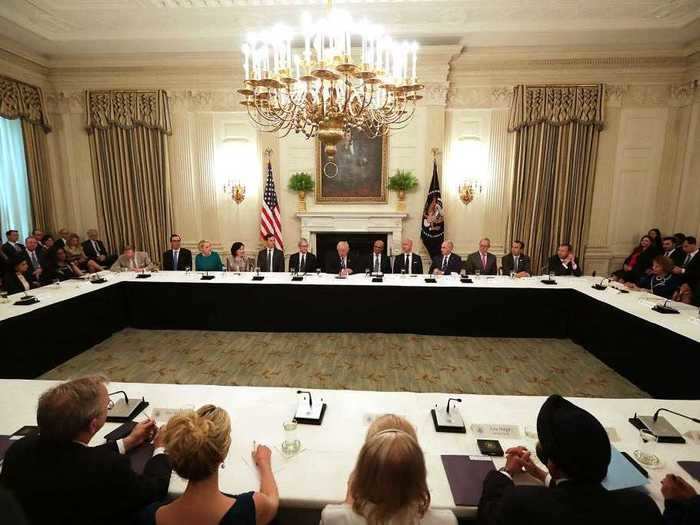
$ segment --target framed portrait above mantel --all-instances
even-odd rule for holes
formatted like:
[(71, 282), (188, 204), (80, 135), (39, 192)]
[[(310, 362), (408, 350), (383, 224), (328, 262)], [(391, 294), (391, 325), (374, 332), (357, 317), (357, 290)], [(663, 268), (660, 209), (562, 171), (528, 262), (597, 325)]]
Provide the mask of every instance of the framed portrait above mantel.
[(370, 138), (361, 130), (353, 130), (349, 139), (345, 139), (338, 144), (334, 163), (329, 163), (329, 159), (318, 139), (316, 143), (317, 168), (315, 190), (317, 203), (387, 203), (387, 169), (388, 135)]

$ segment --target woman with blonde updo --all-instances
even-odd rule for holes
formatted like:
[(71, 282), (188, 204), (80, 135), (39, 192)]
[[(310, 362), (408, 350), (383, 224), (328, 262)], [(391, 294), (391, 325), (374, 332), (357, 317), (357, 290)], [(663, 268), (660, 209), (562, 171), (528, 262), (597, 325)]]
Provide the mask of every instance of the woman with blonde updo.
[(207, 404), (196, 411), (188, 411), (171, 418), (163, 430), (163, 441), (174, 471), (189, 482), (183, 495), (165, 506), (161, 503), (148, 508), (144, 514), (144, 523), (151, 525), (256, 525), (266, 525), (275, 517), (279, 503), (279, 496), (270, 461), (271, 452), (268, 447), (260, 445), (251, 455), (259, 471), (261, 480), (259, 492), (248, 492), (234, 497), (219, 492), (219, 470), (228, 454), (231, 443), (229, 415), (224, 409)]
[(455, 525), (457, 521), (453, 513), (447, 510), (439, 511), (429, 509), (430, 499), (426, 478), (427, 474), (423, 453), (418, 443), (415, 430), (407, 420), (395, 415), (385, 415), (375, 420), (368, 430), (366, 441), (361, 450), (354, 470), (348, 483), (348, 493), (345, 503), (338, 505), (327, 505), (322, 512), (321, 525)]

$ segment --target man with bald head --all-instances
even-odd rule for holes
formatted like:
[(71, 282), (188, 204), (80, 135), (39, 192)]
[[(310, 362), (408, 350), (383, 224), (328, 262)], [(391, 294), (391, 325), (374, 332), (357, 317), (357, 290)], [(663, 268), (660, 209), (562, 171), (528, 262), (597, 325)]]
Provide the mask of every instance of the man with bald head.
[(463, 263), (461, 257), (453, 252), (454, 244), (451, 240), (445, 240), (441, 246), (441, 255), (434, 257), (431, 264), (430, 273), (440, 275), (449, 275), (452, 273), (460, 273), (463, 267)]
[(331, 255), (327, 258), (325, 267), (326, 273), (330, 273), (342, 275), (350, 275), (356, 271), (356, 261), (349, 255), (350, 245), (345, 241), (339, 241), (336, 247), (337, 253)]
[(380, 274), (378, 273), (386, 274), (391, 273), (391, 263), (389, 257), (384, 252), (385, 243), (381, 240), (376, 240), (373, 244), (372, 253), (367, 257), (364, 268), (369, 268), (373, 274)]
[(402, 242), (402, 251), (400, 255), (395, 256), (393, 273), (400, 274), (402, 271), (407, 274), (422, 274), (423, 270), (421, 257), (418, 255), (412, 252), (413, 242), (411, 239), (404, 239)]

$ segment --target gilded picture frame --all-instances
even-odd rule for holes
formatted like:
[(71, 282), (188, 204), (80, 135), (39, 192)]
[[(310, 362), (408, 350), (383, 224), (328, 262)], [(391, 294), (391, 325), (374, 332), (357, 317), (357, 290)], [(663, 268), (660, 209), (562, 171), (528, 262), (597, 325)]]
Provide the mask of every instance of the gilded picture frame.
[(329, 160), (320, 141), (316, 140), (316, 155), (317, 161), (315, 195), (317, 203), (374, 203), (381, 204), (387, 202), (388, 135), (384, 135), (374, 138), (368, 138), (365, 133), (359, 130), (353, 130), (350, 145), (345, 140), (338, 144), (335, 162), (337, 166), (337, 175), (333, 176), (336, 168), (332, 165), (327, 167), (327, 172), (332, 175), (331, 179), (324, 174), (324, 167)]

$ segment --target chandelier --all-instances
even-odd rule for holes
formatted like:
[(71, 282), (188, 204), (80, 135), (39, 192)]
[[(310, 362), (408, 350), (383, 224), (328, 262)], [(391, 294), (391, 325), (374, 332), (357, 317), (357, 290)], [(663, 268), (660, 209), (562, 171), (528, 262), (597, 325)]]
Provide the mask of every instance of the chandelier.
[[(347, 12), (333, 9), (329, 2), (328, 15), (314, 23), (308, 15), (302, 17), (301, 29), (295, 32), (281, 24), (264, 31), (250, 34), (242, 47), (244, 75), (244, 87), (237, 92), (245, 97), (240, 103), (246, 107), (251, 119), (259, 129), (285, 136), (292, 132), (303, 134), (307, 138), (318, 137), (329, 159), (333, 165), (338, 143), (353, 130), (362, 130), (370, 139), (405, 126), (414, 114), (416, 102), (423, 97), (417, 93), (424, 87), (417, 82), (416, 71), (417, 43), (393, 41), (379, 26), (364, 21), (355, 23)], [(304, 47), (292, 50), (292, 43), (299, 34), (303, 39)]]

